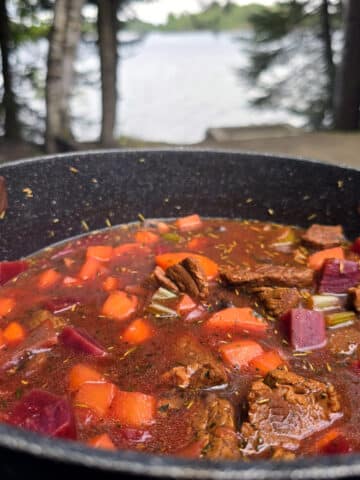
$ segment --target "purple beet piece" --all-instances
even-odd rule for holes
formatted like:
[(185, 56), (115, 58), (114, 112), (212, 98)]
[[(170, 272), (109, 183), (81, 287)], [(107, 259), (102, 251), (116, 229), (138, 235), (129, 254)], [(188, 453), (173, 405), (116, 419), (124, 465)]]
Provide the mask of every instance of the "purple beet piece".
[(57, 297), (49, 300), (44, 304), (44, 308), (47, 310), (51, 311), (52, 313), (57, 314), (66, 311), (70, 309), (75, 305), (81, 304), (80, 303), (80, 301), (74, 298), (68, 297)]
[(326, 333), (325, 320), (323, 314), (320, 312), (300, 308), (296, 308), (289, 311), (281, 317), (281, 321), (288, 340), (294, 349), (299, 350), (304, 350), (320, 348), (326, 344)]
[(5, 262), (0, 262), (0, 285), (4, 284), (21, 273), (27, 270), (29, 264), (25, 261), (3, 261)]
[(69, 439), (76, 439), (76, 430), (74, 418), (70, 403), (67, 399), (42, 390), (32, 390), (30, 393), (23, 397), (15, 407), (9, 418), (10, 424), (52, 437), (57, 437)]
[(320, 274), (319, 287), (319, 293), (334, 293), (338, 294), (347, 292), (349, 288), (357, 285), (360, 281), (360, 271), (359, 264), (356, 262), (347, 260), (329, 259), (324, 262), (324, 264)]
[(106, 351), (101, 344), (100, 344), (93, 338), (87, 334), (84, 330), (75, 328), (70, 326), (66, 326), (62, 331), (59, 338), (61, 343), (67, 347), (79, 352), (99, 357), (103, 357), (107, 355)]

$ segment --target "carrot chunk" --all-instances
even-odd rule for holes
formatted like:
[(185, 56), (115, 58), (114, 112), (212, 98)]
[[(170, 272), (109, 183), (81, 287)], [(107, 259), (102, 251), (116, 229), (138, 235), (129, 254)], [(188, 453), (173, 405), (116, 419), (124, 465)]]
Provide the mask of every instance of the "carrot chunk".
[(224, 361), (231, 366), (240, 368), (243, 367), (248, 366), (249, 362), (263, 353), (263, 349), (257, 342), (250, 340), (238, 340), (225, 345), (222, 345), (219, 349), (221, 355)]
[(247, 331), (255, 333), (264, 333), (267, 328), (267, 323), (261, 318), (255, 315), (253, 310), (247, 307), (239, 308), (231, 307), (233, 308), (227, 308), (212, 315), (205, 324), (206, 327), (210, 329), (222, 330)]
[(3, 331), (3, 338), (7, 345), (15, 345), (21, 342), (25, 339), (26, 334), (24, 328), (17, 322), (11, 322)]
[(118, 278), (110, 276), (105, 279), (102, 284), (104, 290), (108, 292), (115, 290), (119, 287), (119, 283)]
[(345, 259), (343, 247), (334, 247), (336, 248), (331, 248), (319, 251), (309, 256), (308, 261), (308, 267), (317, 270), (321, 269), (325, 260), (328, 259), (337, 259), (341, 260)]
[(202, 222), (198, 214), (194, 214), (192, 215), (177, 219), (175, 223), (175, 224), (178, 229), (185, 232), (187, 231), (191, 231), (202, 227)]
[(99, 245), (97, 246), (88, 246), (86, 254), (87, 258), (91, 258), (95, 259), (99, 261), (106, 262), (110, 260), (113, 256), (113, 247), (111, 246), (107, 246)]
[(141, 318), (138, 318), (131, 323), (126, 329), (122, 335), (123, 340), (128, 343), (133, 344), (140, 344), (151, 338), (153, 334), (152, 329), (148, 322)]
[(78, 405), (85, 406), (92, 410), (100, 417), (106, 416), (108, 412), (115, 395), (116, 389), (115, 385), (111, 383), (106, 382), (100, 383), (92, 383), (88, 382), (83, 384), (79, 389), (75, 397), (75, 406)]
[(108, 450), (116, 450), (116, 448), (112, 441), (110, 437), (107, 433), (106, 433), (95, 436), (88, 440), (87, 444), (92, 447), (97, 448)]
[(128, 294), (122, 291), (116, 291), (111, 293), (103, 305), (101, 312), (104, 315), (115, 320), (121, 321), (125, 320), (131, 316), (136, 310), (138, 302), (137, 297), (133, 295)]
[(200, 237), (195, 237), (190, 240), (187, 245), (187, 249), (188, 248), (191, 250), (201, 250), (206, 247), (209, 243), (209, 239), (206, 237), (202, 237), (204, 236)]
[(8, 297), (2, 297), (4, 298), (0, 298), (0, 317), (3, 317), (10, 313), (15, 307), (16, 303), (15, 299)]
[(164, 222), (158, 222), (157, 224), (157, 228), (160, 234), (163, 234), (168, 233), (170, 229), (169, 225)]
[(194, 309), (197, 305), (189, 295), (185, 294), (184, 294), (181, 299), (176, 308), (178, 314), (182, 315), (180, 314), (186, 313)]
[(135, 427), (141, 427), (149, 424), (153, 422), (156, 414), (156, 397), (137, 392), (127, 392), (118, 390), (113, 401), (110, 412), (110, 416), (122, 424), (123, 424)]
[(329, 430), (315, 442), (314, 451), (318, 452), (322, 450), (330, 443), (341, 435), (341, 431), (337, 428), (333, 428)]
[(159, 235), (156, 234), (150, 231), (138, 231), (135, 235), (135, 240), (137, 243), (146, 244), (153, 244), (159, 241)]
[(39, 275), (38, 280), (38, 287), (41, 289), (46, 289), (51, 287), (58, 283), (61, 277), (61, 274), (59, 273), (54, 269), (49, 269), (44, 271)]
[(207, 257), (202, 255), (192, 253), (184, 252), (178, 252), (174, 253), (167, 253), (156, 256), (155, 260), (157, 265), (166, 270), (167, 268), (176, 264), (188, 257), (192, 258), (198, 261), (207, 276), (208, 280), (212, 280), (217, 276), (218, 272), (218, 265), (214, 261)]
[(277, 350), (273, 350), (264, 353), (261, 355), (255, 358), (249, 362), (250, 366), (256, 369), (260, 374), (264, 375), (282, 365), (285, 363), (283, 359), (280, 355)]
[(90, 257), (91, 258), (87, 258), (82, 266), (78, 275), (81, 280), (91, 280), (95, 279), (97, 275), (101, 268), (101, 262), (94, 258)]
[(69, 376), (69, 391), (73, 392), (77, 391), (82, 385), (88, 382), (93, 382), (91, 383), (100, 382), (104, 382), (104, 377), (100, 373), (85, 364), (80, 364), (75, 365), (70, 371)]

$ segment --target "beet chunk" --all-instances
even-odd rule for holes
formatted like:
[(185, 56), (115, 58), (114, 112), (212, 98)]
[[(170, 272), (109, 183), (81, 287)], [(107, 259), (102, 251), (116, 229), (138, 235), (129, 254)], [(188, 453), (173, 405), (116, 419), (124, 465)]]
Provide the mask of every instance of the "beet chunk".
[(93, 338), (87, 334), (84, 330), (75, 328), (70, 326), (66, 326), (62, 331), (59, 338), (61, 343), (67, 347), (79, 352), (99, 357), (103, 357), (107, 355), (107, 353), (101, 344), (100, 344)]
[(80, 304), (80, 301), (74, 298), (68, 297), (58, 297), (50, 299), (45, 303), (44, 307), (48, 310), (54, 314), (57, 314), (66, 311), (70, 309), (76, 305)]
[(303, 350), (319, 348), (323, 347), (326, 343), (325, 319), (322, 313), (315, 311), (298, 308), (291, 310), (281, 317), (281, 321), (285, 332), (292, 347), (298, 350)]
[(27, 270), (28, 266), (27, 262), (25, 261), (13, 261), (9, 262), (5, 261), (4, 262), (0, 262), (0, 285), (4, 284), (21, 273)]
[(33, 390), (22, 399), (15, 407), (9, 418), (9, 423), (13, 425), (27, 429), (37, 433), (43, 434), (52, 437), (57, 437), (69, 439), (76, 439), (76, 430), (75, 423), (71, 407), (67, 399), (63, 398), (42, 390)]
[(319, 293), (346, 293), (348, 289), (357, 285), (360, 281), (360, 271), (359, 264), (356, 262), (348, 260), (328, 259), (324, 263), (320, 276), (319, 285)]

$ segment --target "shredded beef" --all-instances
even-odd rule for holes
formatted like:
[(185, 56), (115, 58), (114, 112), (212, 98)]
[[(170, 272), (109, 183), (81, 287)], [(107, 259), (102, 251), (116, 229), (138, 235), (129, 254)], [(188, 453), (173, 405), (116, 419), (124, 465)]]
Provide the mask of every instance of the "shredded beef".
[(221, 384), (227, 383), (227, 377), (226, 372), (221, 362), (214, 357), (211, 352), (201, 345), (195, 338), (190, 335), (183, 335), (176, 340), (173, 351), (174, 361), (177, 365), (163, 375), (164, 380), (173, 385), (183, 388), (191, 387), (196, 388), (208, 387)]
[(344, 240), (344, 236), (342, 226), (330, 226), (314, 224), (303, 234), (302, 239), (305, 243), (310, 245), (316, 248), (323, 248), (323, 249), (337, 246), (341, 244)]
[(7, 194), (6, 185), (4, 177), (0, 176), (0, 215), (1, 215), (5, 213), (7, 208), (8, 208), (8, 198)]
[(288, 311), (293, 308), (297, 307), (301, 298), (300, 294), (296, 288), (292, 288), (278, 287), (273, 288), (269, 287), (261, 287), (257, 288), (254, 288), (253, 291), (259, 298), (270, 315), (278, 316)]
[(248, 421), (243, 424), (241, 431), (246, 443), (244, 450), (248, 453), (254, 453), (272, 447), (280, 447), (286, 450), (295, 450), (299, 445), (299, 441), (329, 426), (333, 421), (341, 416), (339, 397), (331, 384), (325, 384), (316, 380), (305, 378), (284, 369), (279, 368), (269, 373), (265, 379), (256, 381), (252, 385), (248, 397), (249, 408), (248, 413)]
[(207, 279), (202, 267), (197, 260), (190, 257), (187, 257), (181, 262), (170, 267), (166, 271), (166, 276), (174, 283), (175, 283), (179, 290), (188, 294), (192, 297), (198, 298), (196, 297), (204, 298), (209, 294)]
[(335, 329), (328, 335), (328, 348), (331, 353), (341, 355), (350, 355), (354, 353), (358, 349), (360, 345), (360, 331), (353, 326), (348, 326), (350, 327), (344, 328)]
[(313, 272), (311, 269), (304, 267), (290, 267), (278, 265), (264, 265), (260, 264), (250, 268), (252, 269), (239, 266), (237, 267), (226, 267), (220, 272), (222, 278), (227, 284), (246, 288), (261, 287), (273, 287), (277, 286), (294, 287), (308, 287), (312, 285), (313, 281)]

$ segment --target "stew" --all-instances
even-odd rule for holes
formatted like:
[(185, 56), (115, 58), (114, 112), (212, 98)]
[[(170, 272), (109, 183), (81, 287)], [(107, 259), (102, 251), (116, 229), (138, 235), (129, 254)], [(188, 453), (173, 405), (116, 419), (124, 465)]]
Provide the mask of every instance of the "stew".
[(46, 249), (24, 260), (0, 263), (0, 421), (52, 437), (80, 441), (92, 447), (114, 450), (125, 449), (195, 458), (242, 460), (265, 458), (288, 460), (303, 456), (356, 452), (360, 450), (360, 409), (358, 401), (360, 393), (360, 238), (352, 244), (346, 240), (340, 226), (313, 225), (305, 231), (296, 227), (255, 221), (216, 219), (201, 219), (197, 214), (175, 220), (144, 221), (89, 234)]

